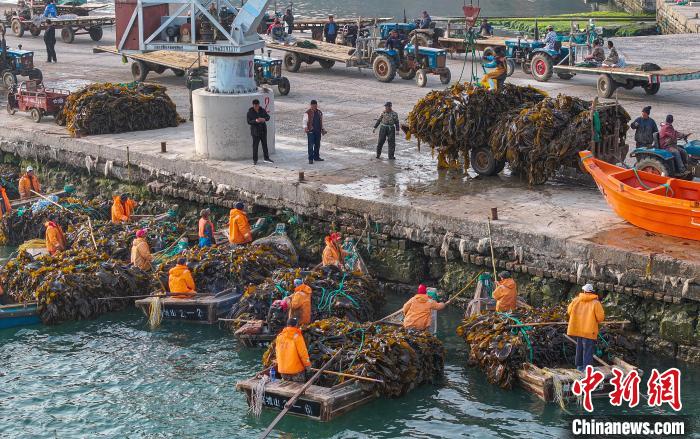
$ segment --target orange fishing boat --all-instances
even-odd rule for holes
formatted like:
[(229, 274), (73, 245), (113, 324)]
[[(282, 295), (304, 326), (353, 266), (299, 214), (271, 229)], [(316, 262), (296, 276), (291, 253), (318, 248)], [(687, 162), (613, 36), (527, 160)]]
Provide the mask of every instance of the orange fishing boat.
[(622, 168), (597, 159), (588, 151), (581, 151), (579, 155), (586, 170), (590, 173), (607, 202), (618, 215), (638, 227), (657, 233), (695, 240), (700, 240), (700, 183), (666, 177), (642, 171)]

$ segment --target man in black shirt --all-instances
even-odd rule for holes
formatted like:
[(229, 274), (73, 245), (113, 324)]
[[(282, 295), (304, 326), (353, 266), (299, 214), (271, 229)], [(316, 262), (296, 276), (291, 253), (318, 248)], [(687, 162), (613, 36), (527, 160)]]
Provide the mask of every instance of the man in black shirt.
[(47, 54), (47, 62), (57, 62), (56, 55), (55, 47), (56, 41), (55, 31), (55, 27), (50, 19), (46, 20), (47, 27), (44, 32), (43, 38), (45, 43)]
[(269, 157), (267, 141), (267, 133), (266, 122), (270, 120), (270, 116), (264, 108), (260, 106), (260, 102), (257, 98), (252, 101), (252, 107), (248, 110), (247, 117), (247, 121), (251, 128), (251, 134), (253, 141), (253, 157), (254, 165), (256, 165), (258, 160), (258, 145), (262, 142), (262, 147), (264, 159), (265, 162), (274, 163)]

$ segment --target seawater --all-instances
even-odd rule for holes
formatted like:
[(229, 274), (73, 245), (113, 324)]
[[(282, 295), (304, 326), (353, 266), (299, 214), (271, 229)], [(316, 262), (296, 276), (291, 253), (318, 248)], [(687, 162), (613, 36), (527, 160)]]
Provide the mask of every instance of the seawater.
[[(165, 323), (157, 330), (148, 329), (145, 317), (134, 309), (106, 315), (91, 321), (72, 322), (50, 327), (40, 325), (0, 331), (0, 438), (255, 438), (272, 420), (277, 412), (265, 410), (259, 421), (249, 415), (244, 395), (235, 391), (235, 383), (261, 368), (262, 349), (247, 349), (238, 345), (230, 333), (218, 327)], [(437, 385), (423, 385), (399, 399), (374, 401), (328, 424), (287, 416), (275, 430), (285, 438), (560, 438), (570, 429), (565, 413), (555, 404), (546, 404), (519, 388), (509, 391), (488, 384), (480, 369), (465, 367), (466, 345), (454, 334), (461, 313), (454, 309), (440, 314), (439, 334), (447, 349), (445, 380)], [(646, 370), (675, 366), (681, 368), (683, 413), (694, 418), (700, 406), (700, 371), (695, 367), (659, 360), (648, 355), (640, 358), (639, 365)], [(596, 414), (665, 414), (666, 410), (644, 408), (626, 411), (612, 408), (604, 400), (596, 400)], [(571, 406), (573, 414), (581, 410)], [(388, 310), (396, 309), (397, 301)]]

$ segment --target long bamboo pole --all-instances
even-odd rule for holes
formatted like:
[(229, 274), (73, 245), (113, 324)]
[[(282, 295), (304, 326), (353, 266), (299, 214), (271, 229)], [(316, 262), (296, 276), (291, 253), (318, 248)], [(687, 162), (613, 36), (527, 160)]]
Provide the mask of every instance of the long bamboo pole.
[[(43, 195), (30, 189), (30, 192), (55, 205), (59, 207), (59, 208), (68, 212), (75, 213), (66, 208)], [(93, 244), (96, 251), (98, 249), (94, 235), (91, 220), (89, 216), (85, 215), (87, 218), (90, 233)]]
[[(549, 326), (564, 325), (568, 325), (568, 322), (534, 322), (532, 323), (526, 323), (513, 325), (509, 325), (509, 327), (513, 328), (533, 326)], [(605, 321), (600, 323), (600, 325), (607, 325), (630, 324), (631, 322), (627, 320), (622, 321)]]
[[(380, 383), (384, 384), (384, 381), (382, 380), (351, 374), (326, 370), (322, 372), (325, 374), (329, 374), (344, 377), (356, 379), (364, 381)], [(311, 368), (312, 371), (318, 371), (321, 369)]]

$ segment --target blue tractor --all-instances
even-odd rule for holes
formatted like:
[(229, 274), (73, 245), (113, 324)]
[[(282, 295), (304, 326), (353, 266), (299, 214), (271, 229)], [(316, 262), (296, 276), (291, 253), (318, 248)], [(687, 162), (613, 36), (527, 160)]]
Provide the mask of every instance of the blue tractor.
[(444, 30), (436, 27), (433, 21), (428, 29), (420, 29), (416, 22), (393, 22), (389, 23), (378, 23), (379, 35), (381, 41), (387, 41), (390, 32), (396, 30), (402, 38), (407, 40), (420, 46), (433, 47), (438, 47), (439, 38), (444, 36)]
[[(554, 49), (547, 49), (543, 43), (542, 47), (534, 48), (530, 54), (530, 59), (529, 66), (532, 75), (538, 82), (545, 82), (550, 79), (554, 72), (554, 66), (565, 62), (569, 59), (570, 53), (569, 47), (564, 47), (561, 43), (569, 38), (560, 36)], [(558, 78), (566, 80), (573, 78), (573, 74), (565, 72), (557, 72)], [(571, 50), (571, 57), (575, 60), (575, 46)]]
[(280, 94), (284, 96), (288, 95), (290, 91), (290, 84), (289, 79), (281, 75), (282, 69), (282, 60), (280, 59), (270, 57), (270, 53), (268, 51), (268, 56), (257, 55), (254, 57), (255, 79), (258, 86), (262, 84), (276, 85)]
[[(531, 74), (530, 63), (535, 50), (544, 48), (545, 44), (544, 42), (537, 40), (530, 40), (521, 36), (514, 39), (507, 39), (505, 42), (505, 47), (508, 71), (508, 76), (512, 75), (517, 64), (519, 64), (525, 74)], [(493, 55), (493, 53), (486, 53), (491, 48), (486, 48), (484, 51), (484, 56)]]
[(413, 44), (408, 44), (404, 47), (402, 55), (398, 50), (381, 48), (374, 50), (372, 66), (376, 79), (381, 82), (392, 82), (397, 72), (402, 79), (407, 80), (415, 79), (418, 86), (423, 87), (427, 86), (427, 78), (428, 74), (439, 75), (442, 84), (448, 84), (451, 80), (451, 73), (446, 64), (447, 52), (443, 49), (437, 49), (429, 47), (417, 46)]
[(33, 65), (33, 51), (22, 50), (20, 45), (18, 49), (11, 49), (7, 47), (4, 38), (0, 43), (0, 77), (4, 86), (9, 90), (18, 83), (17, 76), (27, 76), (30, 80), (34, 80), (40, 83), (43, 79), (42, 72)]
[(687, 141), (684, 147), (688, 154), (687, 173), (681, 174), (678, 170), (672, 154), (667, 150), (654, 147), (650, 148), (636, 148), (630, 155), (636, 159), (635, 168), (639, 170), (644, 171), (663, 176), (689, 179), (691, 180), (696, 177), (700, 178), (700, 140)]

